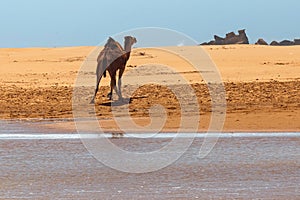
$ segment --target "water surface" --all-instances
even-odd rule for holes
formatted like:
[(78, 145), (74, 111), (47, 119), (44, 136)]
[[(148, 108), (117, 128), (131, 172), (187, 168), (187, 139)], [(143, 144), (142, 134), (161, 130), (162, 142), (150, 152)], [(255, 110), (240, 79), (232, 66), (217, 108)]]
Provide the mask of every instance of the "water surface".
[[(197, 157), (203, 139), (202, 135), (196, 138), (187, 152), (173, 164), (159, 171), (143, 174), (130, 174), (117, 171), (105, 166), (95, 159), (85, 148), (77, 134), (46, 133), (42, 131), (38, 134), (22, 123), (2, 121), (0, 135), (0, 199), (7, 199), (11, 198), (20, 199), (125, 199), (216, 199), (300, 199), (300, 138), (298, 133), (280, 134), (265, 134), (259, 133), (247, 135), (244, 133), (227, 135), (222, 135), (212, 152), (202, 160)], [(167, 144), (172, 136), (167, 134), (156, 138), (148, 139), (121, 138), (111, 140), (117, 145), (129, 151), (151, 151)]]

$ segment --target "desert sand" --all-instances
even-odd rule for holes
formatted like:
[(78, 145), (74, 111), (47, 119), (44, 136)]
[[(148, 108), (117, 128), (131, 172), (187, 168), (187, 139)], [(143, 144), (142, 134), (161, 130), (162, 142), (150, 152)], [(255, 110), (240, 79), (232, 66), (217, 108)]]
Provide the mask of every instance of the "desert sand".
[[(199, 124), (199, 131), (206, 131), (210, 122), (211, 112), (211, 100), (206, 83), (197, 70), (188, 62), (176, 54), (190, 55), (202, 49), (209, 55), (219, 71), (225, 87), (227, 108), (223, 132), (264, 131), (300, 131), (300, 46), (280, 47), (248, 45), (229, 45), (225, 46), (165, 47), (159, 49), (148, 49), (134, 48), (127, 66), (123, 81), (124, 91), (138, 79), (142, 79), (150, 83), (141, 87), (133, 93), (129, 107), (131, 117), (140, 125), (146, 125), (150, 122), (149, 109), (153, 104), (160, 104), (165, 108), (168, 118), (162, 131), (176, 131), (179, 125), (181, 115), (178, 100), (167, 86), (171, 85), (180, 90), (183, 83), (159, 68), (159, 64), (170, 66), (180, 75), (184, 77), (194, 90), (199, 104), (200, 121), (193, 121), (193, 112), (189, 113), (190, 122)], [(95, 82), (95, 57), (102, 48), (88, 47), (67, 47), (63, 48), (34, 48), (0, 49), (0, 119), (17, 119), (33, 121), (46, 120), (56, 121), (55, 126), (44, 124), (39, 126), (51, 126), (51, 128), (69, 131), (75, 131), (72, 108), (72, 97), (74, 85), (79, 73), (85, 73), (87, 87), (94, 88)], [(106, 96), (109, 91), (109, 77), (101, 79), (101, 87), (96, 100), (95, 107), (96, 115), (101, 125), (107, 132), (118, 131), (112, 115), (110, 103)], [(156, 66), (155, 71), (148, 71), (141, 77), (134, 70), (146, 64)], [(88, 71), (80, 72), (83, 61), (89, 62)], [(166, 85), (162, 85), (154, 84), (161, 81)], [(193, 60), (201, 59), (201, 57), (194, 56)], [(182, 100), (188, 103), (188, 98)], [(209, 71), (204, 71), (200, 73), (209, 73)]]

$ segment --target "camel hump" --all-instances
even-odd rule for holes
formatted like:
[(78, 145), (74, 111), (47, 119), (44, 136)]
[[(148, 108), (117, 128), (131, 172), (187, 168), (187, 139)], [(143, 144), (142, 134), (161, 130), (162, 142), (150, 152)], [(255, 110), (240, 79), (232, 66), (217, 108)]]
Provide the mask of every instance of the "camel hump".
[(105, 47), (107, 47), (115, 43), (115, 40), (113, 38), (109, 37), (105, 45)]
[(107, 43), (108, 41), (108, 43), (112, 41), (112, 42), (116, 42), (115, 41), (112, 37), (109, 37)]
[(111, 37), (109, 37), (104, 47), (105, 49), (109, 49), (108, 48), (113, 50), (117, 50), (121, 52), (122, 50), (123, 52), (123, 47), (116, 41)]

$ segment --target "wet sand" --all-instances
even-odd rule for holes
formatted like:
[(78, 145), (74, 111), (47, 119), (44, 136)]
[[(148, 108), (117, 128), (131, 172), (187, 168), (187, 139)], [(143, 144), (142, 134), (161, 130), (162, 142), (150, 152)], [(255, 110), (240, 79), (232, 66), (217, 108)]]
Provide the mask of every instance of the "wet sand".
[[(224, 132), (241, 131), (300, 131), (300, 81), (291, 81), (283, 82), (273, 81), (271, 82), (232, 83), (225, 83), (227, 109), (224, 127)], [(0, 105), (1, 109), (0, 116), (3, 119), (37, 119), (32, 121), (40, 119), (56, 120), (58, 124), (57, 128), (62, 128), (74, 131), (75, 127), (72, 121), (67, 122), (63, 119), (72, 119), (73, 115), (72, 106), (72, 87), (62, 86), (27, 88), (22, 88), (14, 86), (8, 86), (4, 87), (0, 87), (0, 94), (1, 98)], [(181, 115), (187, 113), (181, 113), (179, 102), (169, 89), (165, 87), (154, 85), (147, 85), (138, 89), (131, 98), (129, 109), (131, 117), (138, 123), (142, 125), (149, 123), (149, 108), (156, 104), (162, 105), (166, 110), (168, 119), (164, 127), (164, 131), (175, 131), (177, 130)], [(106, 95), (109, 91), (109, 87), (103, 85), (100, 89), (95, 106), (96, 114), (102, 125), (107, 131), (116, 129), (112, 113), (111, 102), (107, 100)], [(210, 121), (211, 103), (211, 98), (206, 84), (196, 83), (192, 85), (198, 98), (199, 109), (201, 120), (199, 124), (199, 131), (203, 132), (207, 130)], [(172, 87), (180, 90), (181, 85), (175, 85)], [(188, 115), (193, 116), (195, 112), (189, 112)], [(189, 102), (188, 96), (184, 102)]]

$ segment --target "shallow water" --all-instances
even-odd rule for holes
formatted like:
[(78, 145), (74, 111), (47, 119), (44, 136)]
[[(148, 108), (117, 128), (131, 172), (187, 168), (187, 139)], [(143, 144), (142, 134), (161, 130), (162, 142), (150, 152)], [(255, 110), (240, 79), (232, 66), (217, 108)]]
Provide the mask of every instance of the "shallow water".
[[(221, 137), (215, 147), (209, 155), (203, 159), (196, 157), (204, 137), (197, 137), (187, 152), (173, 164), (161, 170), (155, 172), (142, 174), (128, 174), (111, 169), (98, 162), (85, 148), (76, 134), (72, 135), (50, 133), (52, 134), (41, 133), (32, 137), (33, 130), (20, 123), (2, 121), (0, 135), (0, 199), (14, 198), (19, 199), (23, 198), (30, 199), (119, 199), (209, 199), (300, 199), (300, 137), (298, 133), (289, 133), (287, 137), (282, 134), (277, 135), (255, 134), (248, 135), (242, 134)], [(142, 149), (144, 151), (156, 149), (168, 143), (171, 139), (163, 136), (153, 139), (143, 139), (123, 138), (111, 140), (117, 145), (133, 151)], [(18, 138), (8, 137), (13, 134), (18, 134)]]

